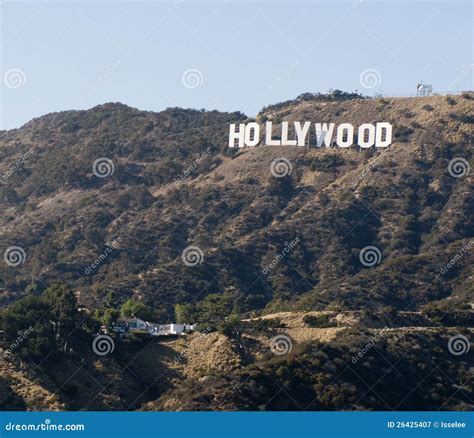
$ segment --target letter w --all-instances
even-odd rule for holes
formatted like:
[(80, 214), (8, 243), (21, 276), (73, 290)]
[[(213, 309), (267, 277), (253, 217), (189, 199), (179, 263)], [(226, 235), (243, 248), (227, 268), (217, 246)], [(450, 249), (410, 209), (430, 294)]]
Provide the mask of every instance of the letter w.
[(330, 146), (332, 142), (332, 137), (334, 129), (335, 124), (334, 123), (330, 123), (328, 129), (328, 125), (325, 123), (321, 125), (320, 123), (315, 123), (316, 133), (317, 147), (322, 147), (323, 141), (325, 146), (326, 147), (330, 147)]

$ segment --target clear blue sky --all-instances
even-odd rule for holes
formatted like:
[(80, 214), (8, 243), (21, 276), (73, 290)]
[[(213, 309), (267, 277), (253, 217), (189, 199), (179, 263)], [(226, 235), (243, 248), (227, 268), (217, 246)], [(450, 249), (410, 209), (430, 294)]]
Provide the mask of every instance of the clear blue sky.
[[(239, 110), (254, 116), (263, 106), (295, 97), (302, 92), (324, 92), (336, 88), (372, 95), (376, 92), (395, 94), (413, 93), (419, 80), (432, 83), (435, 91), (472, 89), (472, 37), (472, 3), (459, 1), (429, 2), (370, 2), (366, 1), (332, 2), (198, 2), (190, 0), (167, 2), (38, 2), (20, 3), (10, 0), (2, 5), (1, 44), (2, 64), (1, 129), (16, 128), (34, 117), (55, 111), (88, 108), (105, 102), (118, 101), (141, 109), (157, 111), (173, 106), (213, 109), (229, 111)], [(369, 69), (377, 70), (367, 72), (361, 81), (361, 73)], [(195, 70), (183, 77), (183, 73), (191, 69)]]

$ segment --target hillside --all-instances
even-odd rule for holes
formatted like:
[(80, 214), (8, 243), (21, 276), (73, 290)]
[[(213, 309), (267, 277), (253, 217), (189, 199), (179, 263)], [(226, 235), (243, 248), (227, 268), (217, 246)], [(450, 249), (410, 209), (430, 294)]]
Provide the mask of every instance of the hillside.
[[(174, 303), (184, 303), (232, 288), (242, 295), (241, 310), (259, 309), (275, 303), (322, 309), (336, 301), (346, 308), (387, 305), (408, 310), (435, 299), (463, 293), (471, 294), (470, 251), (445, 277), (436, 279), (440, 269), (473, 235), (472, 175), (457, 179), (448, 175), (448, 162), (455, 157), (470, 158), (472, 137), (472, 100), (463, 98), (430, 97), (426, 98), (353, 100), (340, 102), (303, 101), (260, 113), (259, 118), (294, 120), (317, 120), (350, 121), (355, 124), (383, 120), (395, 124), (395, 142), (384, 152), (284, 147), (262, 147), (235, 152), (227, 148), (228, 122), (242, 119), (244, 115), (172, 109), (159, 113), (142, 112), (119, 104), (108, 104), (85, 111), (59, 113), (41, 117), (16, 130), (0, 133), (0, 149), (3, 175), (17, 162), (17, 168), (2, 186), (1, 248), (18, 245), (26, 252), (26, 262), (14, 268), (2, 263), (0, 276), (3, 280), (2, 302), (6, 304), (29, 288), (40, 289), (58, 280), (70, 282), (87, 306), (102, 298), (100, 289), (115, 290), (122, 299), (134, 295), (153, 305), (160, 317), (172, 317)], [(382, 263), (369, 270), (357, 260), (360, 248), (374, 244), (382, 252)], [(271, 176), (270, 162), (276, 157), (286, 157), (293, 165), (291, 177), (280, 180)], [(203, 250), (203, 264), (187, 268), (181, 260), (181, 252), (191, 244)], [(265, 277), (261, 271), (286, 245), (298, 237), (301, 243)], [(113, 175), (98, 179), (92, 172), (93, 161), (104, 156), (114, 161)], [(119, 240), (121, 245), (87, 276), (84, 271), (107, 249), (106, 243)], [(18, 155), (30, 152), (28, 158), (18, 165)]]
[[(320, 328), (307, 326), (302, 320), (307, 313), (279, 313), (264, 317), (269, 323), (261, 325), (256, 320), (246, 322), (235, 335), (227, 336), (220, 333), (195, 333), (183, 338), (171, 338), (123, 341), (116, 339), (115, 353), (99, 358), (83, 348), (77, 356), (67, 356), (58, 362), (48, 363), (39, 368), (29, 361), (16, 360), (10, 355), (0, 357), (1, 380), (0, 385), (1, 408), (11, 410), (172, 410), (381, 410), (470, 410), (473, 406), (472, 372), (473, 352), (453, 357), (447, 350), (448, 340), (454, 335), (474, 336), (473, 328), (443, 327), (426, 319), (431, 326), (408, 326), (393, 328), (368, 327), (358, 313), (331, 314), (339, 322), (337, 327)], [(271, 339), (281, 335), (289, 337), (291, 346), (285, 354), (275, 354), (271, 348)], [(405, 323), (421, 322), (413, 315), (405, 315)], [(322, 312), (309, 312), (314, 317)]]
[[(106, 304), (117, 309), (130, 297), (147, 305), (153, 321), (168, 322), (175, 320), (175, 306), (179, 304), (185, 317), (210, 328), (208, 332), (154, 346), (148, 359), (129, 376), (130, 387), (121, 391), (117, 386), (93, 404), (94, 409), (115, 409), (119, 402), (135, 409), (176, 409), (178, 399), (182, 409), (323, 409), (376, 409), (397, 408), (415, 409), (460, 408), (472, 402), (472, 391), (463, 387), (470, 374), (467, 355), (452, 361), (446, 354), (446, 341), (456, 333), (472, 333), (474, 205), (472, 171), (455, 178), (452, 174), (453, 159), (472, 160), (474, 110), (472, 95), (365, 99), (353, 94), (338, 98), (308, 95), (262, 109), (255, 121), (305, 121), (361, 124), (388, 121), (394, 126), (394, 141), (388, 149), (269, 147), (228, 149), (228, 124), (252, 120), (243, 114), (170, 108), (158, 113), (142, 111), (114, 102), (83, 111), (66, 111), (37, 118), (18, 129), (0, 132), (0, 248), (4, 256), (10, 247), (20, 247), (20, 262), (0, 263), (0, 306), (4, 308), (29, 293), (38, 296), (56, 282), (71, 287), (80, 306), (90, 314), (104, 306), (105, 299), (112, 295), (115, 302)], [(401, 393), (383, 403), (375, 396), (356, 401), (362, 388), (354, 376), (346, 376), (328, 399), (319, 397), (321, 385), (329, 385), (341, 370), (342, 363), (381, 330), (380, 352), (390, 363), (397, 362), (399, 341), (414, 351), (401, 364), (414, 375), (405, 388), (420, 380), (427, 363), (443, 364), (444, 376), (426, 378), (440, 391), (403, 400)], [(268, 357), (268, 337), (283, 331), (296, 343), (291, 357)], [(375, 350), (362, 380), (388, 388), (394, 380), (383, 380), (384, 369)], [(51, 410), (67, 406), (83, 409), (93, 389), (75, 389), (81, 396), (51, 398)], [(285, 388), (288, 383), (294, 406), (276, 396), (274, 403), (262, 403), (276, 389), (263, 377), (269, 375)], [(271, 174), (271, 161), (283, 157), (291, 163), (291, 174), (280, 179)], [(234, 314), (244, 321), (243, 326), (224, 335), (213, 330)], [(86, 361), (87, 374), (102, 384), (111, 370), (100, 370), (91, 355)], [(302, 317), (313, 314), (336, 318), (329, 326), (309, 327)], [(149, 367), (158, 360), (170, 374), (169, 380), (156, 387), (159, 371)], [(376, 262), (361, 263), (361, 250), (373, 246), (378, 254)], [(445, 406), (441, 406), (453, 384), (462, 387)], [(62, 370), (49, 369), (47, 378), (60, 383)], [(53, 391), (49, 382), (37, 382), (42, 391)], [(1, 365), (14, 377), (17, 365)], [(186, 356), (186, 367), (169, 358)], [(380, 383), (369, 371), (380, 367)], [(103, 167), (93, 166), (97, 159), (108, 158)], [(118, 370), (123, 362), (107, 359)], [(183, 391), (194, 395), (184, 404)], [(75, 361), (63, 366), (73, 373)], [(324, 358), (318, 347), (327, 345)], [(16, 383), (2, 382), (11, 389)], [(289, 371), (299, 378), (289, 379)]]

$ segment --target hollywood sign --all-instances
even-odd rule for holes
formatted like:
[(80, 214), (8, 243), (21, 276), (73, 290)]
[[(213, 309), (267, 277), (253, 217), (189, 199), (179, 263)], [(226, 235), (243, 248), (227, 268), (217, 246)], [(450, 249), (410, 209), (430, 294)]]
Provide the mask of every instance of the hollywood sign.
[[(341, 148), (347, 148), (354, 145), (355, 134), (357, 133), (357, 145), (363, 148), (369, 148), (373, 146), (380, 148), (388, 147), (392, 141), (392, 125), (387, 122), (379, 122), (374, 124), (370, 123), (365, 123), (361, 125), (356, 129), (351, 123), (344, 123), (340, 124), (336, 127), (336, 123), (314, 123), (314, 128), (316, 143), (316, 147), (331, 147), (334, 143), (334, 135), (336, 145)], [(289, 134), (289, 122), (282, 122), (280, 128), (280, 135), (277, 137), (273, 137), (273, 122), (265, 122), (264, 145), (269, 146), (310, 146), (309, 138), (312, 122), (293, 122), (293, 127), (294, 135)], [(238, 148), (259, 146), (261, 142), (261, 125), (255, 122), (248, 123), (240, 123), (237, 130), (236, 124), (230, 124), (229, 131), (229, 147), (233, 148), (237, 144)]]

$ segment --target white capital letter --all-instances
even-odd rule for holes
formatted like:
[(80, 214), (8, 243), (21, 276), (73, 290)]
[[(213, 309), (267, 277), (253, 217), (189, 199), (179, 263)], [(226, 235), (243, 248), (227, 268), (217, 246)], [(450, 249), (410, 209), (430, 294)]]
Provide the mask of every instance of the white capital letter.
[[(339, 125), (337, 129), (337, 137), (336, 142), (338, 146), (343, 148), (348, 147), (350, 147), (353, 143), (353, 141), (354, 129), (352, 125), (348, 123), (344, 123), (340, 125)], [(345, 141), (344, 140), (344, 131), (347, 131), (347, 137)]]
[(238, 142), (238, 147), (240, 148), (244, 147), (245, 124), (241, 123), (240, 125), (239, 123), (239, 132), (235, 132), (235, 124), (230, 124), (229, 131), (229, 147), (233, 148), (235, 145), (235, 141), (237, 138)]
[(296, 140), (289, 140), (288, 137), (288, 122), (282, 122), (281, 126), (281, 145), (286, 146), (296, 146), (297, 142)]
[(330, 122), (329, 127), (329, 129), (326, 123), (322, 124), (316, 123), (315, 125), (316, 129), (316, 133), (317, 147), (321, 147), (323, 143), (323, 141), (326, 147), (330, 147), (330, 146), (332, 142), (332, 137), (335, 124)]
[(259, 124), (255, 122), (250, 122), (245, 128), (245, 145), (251, 147), (255, 146), (259, 143), (260, 139), (260, 128)]
[(272, 122), (268, 121), (266, 123), (266, 137), (265, 144), (271, 146), (279, 146), (281, 145), (281, 141), (276, 139), (274, 141), (272, 138)]
[(298, 141), (298, 146), (305, 146), (306, 141), (306, 137), (310, 127), (311, 122), (304, 122), (304, 124), (302, 128), (300, 122), (294, 122), (295, 130)]
[[(378, 147), (386, 147), (391, 144), (392, 140), (392, 126), (390, 123), (386, 122), (381, 122), (376, 124), (376, 135), (375, 146)], [(383, 131), (385, 131), (385, 140), (382, 140)]]
[[(361, 124), (358, 130), (358, 145), (362, 148), (369, 148), (373, 146), (375, 142), (375, 133), (376, 129), (374, 125), (369, 123)], [(365, 134), (367, 130), (368, 132), (368, 138), (369, 139), (365, 140)]]

